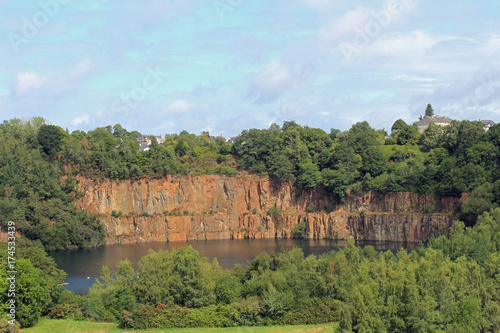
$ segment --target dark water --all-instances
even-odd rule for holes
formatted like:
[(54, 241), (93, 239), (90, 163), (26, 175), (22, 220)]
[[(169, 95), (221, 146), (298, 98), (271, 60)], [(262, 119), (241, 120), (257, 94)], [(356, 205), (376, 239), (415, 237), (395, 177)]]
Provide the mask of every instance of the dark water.
[[(126, 245), (115, 245), (96, 248), (71, 251), (50, 252), (49, 255), (54, 258), (59, 268), (64, 270), (67, 274), (66, 282), (69, 283), (65, 289), (80, 293), (87, 293), (90, 287), (100, 275), (102, 266), (108, 266), (112, 272), (115, 272), (120, 261), (128, 258), (136, 269), (141, 257), (147, 254), (148, 250), (175, 250), (185, 246), (190, 245), (199, 252), (202, 257), (217, 258), (220, 265), (224, 268), (231, 268), (238, 263), (245, 265), (261, 252), (271, 253), (280, 250), (283, 246), (287, 251), (299, 246), (306, 256), (312, 254), (317, 255), (344, 247), (348, 241), (340, 240), (305, 240), (283, 239), (265, 239), (263, 240), (223, 240), (188, 242), (172, 242)], [(390, 250), (396, 253), (401, 247), (411, 249), (417, 244), (410, 243), (365, 241), (357, 244), (361, 246), (372, 245), (378, 251), (385, 251)]]

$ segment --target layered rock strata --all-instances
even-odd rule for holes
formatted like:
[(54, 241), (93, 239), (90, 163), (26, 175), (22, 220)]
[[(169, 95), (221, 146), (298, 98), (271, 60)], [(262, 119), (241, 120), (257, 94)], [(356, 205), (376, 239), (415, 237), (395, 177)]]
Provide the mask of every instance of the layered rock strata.
[(439, 198), (423, 196), (414, 193), (402, 192), (384, 194), (373, 192), (348, 195), (342, 204), (338, 204), (320, 188), (307, 190), (296, 187), (289, 183), (283, 184), (274, 182), (268, 178), (245, 174), (234, 177), (215, 175), (185, 176), (169, 176), (159, 179), (146, 179), (119, 181), (79, 178), (80, 191), (85, 195), (76, 202), (77, 207), (99, 214), (106, 228), (106, 244), (119, 244), (189, 240), (260, 238), (289, 238), (302, 235), (307, 238), (327, 238), (394, 241), (424, 241), (448, 231), (454, 219), (453, 213), (458, 202), (457, 198)]

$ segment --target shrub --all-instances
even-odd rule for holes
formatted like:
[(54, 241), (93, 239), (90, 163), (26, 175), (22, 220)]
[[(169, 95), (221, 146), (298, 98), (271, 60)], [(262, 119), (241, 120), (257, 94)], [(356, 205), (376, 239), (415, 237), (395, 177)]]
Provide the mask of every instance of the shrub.
[(227, 158), (225, 155), (223, 155), (219, 154), (217, 157), (217, 163), (220, 163), (218, 164), (225, 162)]
[(390, 137), (385, 140), (385, 145), (394, 145), (396, 144), (396, 140), (394, 138)]
[(282, 213), (281, 209), (275, 206), (273, 206), (267, 211), (267, 215), (272, 216), (276, 219), (279, 219), (277, 218), (281, 217)]
[(310, 203), (307, 208), (307, 212), (310, 213), (312, 213), (316, 211), (316, 207), (314, 203)]
[(119, 217), (123, 214), (122, 213), (121, 211), (116, 212), (118, 211), (114, 210), (113, 210), (111, 214), (111, 216), (115, 217)]
[(49, 315), (51, 319), (68, 319), (72, 320), (79, 319), (83, 318), (81, 308), (76, 304), (60, 304), (52, 308), (52, 309)]
[(306, 227), (306, 225), (304, 221), (301, 221), (301, 222), (294, 226), (294, 228), (292, 229), (292, 233), (294, 239), (295, 238), (301, 239), (305, 237)]
[(0, 333), (16, 333), (21, 332), (19, 322), (17, 321), (13, 322), (15, 323), (13, 327), (8, 321), (7, 317), (3, 317), (1, 318), (0, 319)]
[(144, 217), (148, 217), (149, 215), (147, 211), (144, 211), (144, 213), (143, 211), (141, 215)]

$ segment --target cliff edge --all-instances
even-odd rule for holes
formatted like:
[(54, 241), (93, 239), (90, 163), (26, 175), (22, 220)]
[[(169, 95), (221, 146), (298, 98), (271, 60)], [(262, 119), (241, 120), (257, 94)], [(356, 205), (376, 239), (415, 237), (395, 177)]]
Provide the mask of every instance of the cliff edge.
[(423, 196), (409, 192), (349, 194), (341, 205), (337, 203), (321, 188), (301, 189), (289, 183), (277, 183), (268, 178), (248, 174), (233, 177), (220, 175), (172, 176), (121, 181), (78, 178), (83, 197), (76, 202), (77, 207), (99, 215), (106, 228), (106, 244), (121, 244), (186, 240), (230, 239), (253, 238), (290, 238), (295, 237), (348, 239), (394, 241), (424, 241), (447, 232), (455, 218), (454, 213), (459, 198), (442, 198)]

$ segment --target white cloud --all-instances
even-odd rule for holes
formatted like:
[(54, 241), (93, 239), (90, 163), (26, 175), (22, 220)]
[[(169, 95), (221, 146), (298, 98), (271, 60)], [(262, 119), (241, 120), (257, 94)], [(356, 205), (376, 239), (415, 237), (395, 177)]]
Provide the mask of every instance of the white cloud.
[(380, 33), (389, 29), (401, 22), (405, 21), (416, 9), (421, 0), (386, 0), (383, 5), (379, 8), (364, 6), (358, 6), (357, 8), (346, 13), (340, 18), (335, 18), (319, 32), (321, 39), (328, 41), (334, 41), (347, 36), (354, 36), (357, 34), (363, 34), (376, 39)]
[(38, 90), (48, 83), (48, 79), (39, 75), (39, 74), (33, 71), (28, 72), (23, 72), (17, 73), (16, 78), (16, 92), (17, 96), (25, 96), (31, 92), (29, 91)]
[(88, 114), (86, 114), (79, 117), (77, 117), (72, 120), (72, 124), (75, 126), (77, 126), (83, 123), (86, 124), (88, 124), (90, 122), (90, 118)]
[(393, 80), (399, 81), (414, 82), (429, 83), (433, 83), (438, 81), (438, 79), (429, 77), (423, 77), (410, 75), (404, 74), (399, 74), (388, 78), (388, 79)]
[(354, 34), (356, 27), (362, 26), (370, 17), (369, 15), (370, 13), (369, 9), (365, 7), (359, 7), (355, 10), (350, 11), (343, 16), (339, 19), (332, 20), (327, 26), (323, 28), (320, 32), (321, 37), (325, 40), (330, 41), (336, 40), (346, 35)]
[(170, 112), (171, 111), (175, 113), (184, 113), (190, 110), (191, 106), (191, 104), (187, 101), (182, 99), (178, 99), (171, 103), (167, 108)]
[(280, 118), (286, 120), (294, 120), (304, 115), (304, 112), (301, 107), (297, 104), (288, 103), (283, 103), (279, 109), (280, 117)]
[(70, 79), (76, 79), (84, 75), (89, 72), (95, 67), (93, 63), (90, 59), (87, 59), (80, 62), (71, 70), (69, 75)]
[(255, 99), (255, 103), (260, 104), (276, 101), (285, 91), (294, 87), (297, 85), (297, 78), (291, 73), (289, 69), (278, 61), (272, 59), (264, 69), (253, 78), (250, 87), (250, 96)]

